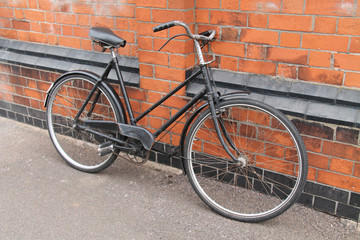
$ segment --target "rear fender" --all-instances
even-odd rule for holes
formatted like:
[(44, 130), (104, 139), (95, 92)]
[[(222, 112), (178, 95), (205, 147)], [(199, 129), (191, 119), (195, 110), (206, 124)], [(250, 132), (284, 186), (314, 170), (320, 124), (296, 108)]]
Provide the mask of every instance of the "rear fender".
[[(44, 104), (45, 109), (46, 108), (48, 103), (49, 96), (51, 95), (55, 85), (64, 78), (73, 75), (84, 75), (88, 77), (92, 78), (100, 82), (101, 78), (98, 74), (90, 71), (80, 70), (75, 70), (73, 71), (67, 72), (61, 75), (50, 87), (47, 92)], [(110, 96), (114, 101), (116, 106), (115, 107), (119, 110), (121, 117), (120, 121), (123, 123), (127, 123), (126, 114), (125, 115), (125, 110), (121, 101), (120, 100), (118, 95), (114, 89), (111, 85), (104, 81), (101, 81), (100, 84)]]

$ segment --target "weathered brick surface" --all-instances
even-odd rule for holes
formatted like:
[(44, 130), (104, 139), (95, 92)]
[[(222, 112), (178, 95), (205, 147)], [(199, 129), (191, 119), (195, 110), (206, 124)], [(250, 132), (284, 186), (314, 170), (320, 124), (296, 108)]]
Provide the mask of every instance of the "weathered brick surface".
[[(140, 89), (128, 87), (131, 103), (137, 115), (146, 109), (185, 79), (185, 72), (195, 64), (195, 56), (192, 42), (185, 38), (180, 38), (158, 52), (158, 48), (171, 36), (184, 31), (179, 27), (153, 34), (152, 28), (158, 24), (172, 20), (181, 20), (190, 25), (192, 31), (201, 32), (210, 29), (216, 29), (218, 41), (212, 43), (212, 51), (218, 56), (212, 66), (227, 70), (269, 75), (322, 84), (326, 84), (341, 88), (360, 89), (360, 14), (358, 1), (326, 0), (266, 0), (262, 1), (244, 0), (219, 0), (175, 1), (171, 0), (71, 1), (63, 1), (57, 4), (50, 0), (16, 0), (0, 6), (0, 37), (44, 44), (57, 45), (87, 50), (95, 50), (87, 35), (91, 26), (108, 27), (127, 40), (127, 46), (119, 50), (120, 54), (138, 58), (140, 65)], [(360, 166), (359, 129), (309, 121), (302, 119), (292, 119), (302, 135), (309, 154), (309, 180), (352, 192), (360, 193)], [(46, 90), (59, 74), (0, 63), (0, 99), (41, 111)], [(174, 100), (166, 101), (165, 105), (153, 112), (139, 123), (153, 131), (158, 128), (187, 101), (184, 89), (179, 92)], [(163, 138), (164, 143), (177, 144), (179, 140), (179, 128), (174, 128), (171, 134)]]

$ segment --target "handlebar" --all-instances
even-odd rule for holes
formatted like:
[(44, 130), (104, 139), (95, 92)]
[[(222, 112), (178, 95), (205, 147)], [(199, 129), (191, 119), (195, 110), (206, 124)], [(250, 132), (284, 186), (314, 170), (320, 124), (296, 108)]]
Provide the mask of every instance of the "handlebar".
[(152, 32), (156, 32), (164, 30), (170, 28), (174, 26), (180, 26), (184, 27), (188, 36), (193, 39), (198, 40), (213, 41), (216, 31), (214, 30), (210, 30), (203, 32), (199, 34), (192, 34), (187, 24), (181, 21), (169, 21), (171, 22), (167, 22), (154, 27)]

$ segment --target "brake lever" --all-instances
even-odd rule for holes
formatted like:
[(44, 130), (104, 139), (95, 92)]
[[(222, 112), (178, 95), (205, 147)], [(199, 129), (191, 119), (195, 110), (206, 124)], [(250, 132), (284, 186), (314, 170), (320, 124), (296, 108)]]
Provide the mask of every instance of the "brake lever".
[(158, 50), (159, 51), (173, 39), (180, 36), (185, 36), (190, 37), (186, 34), (178, 34), (173, 36), (165, 42)]

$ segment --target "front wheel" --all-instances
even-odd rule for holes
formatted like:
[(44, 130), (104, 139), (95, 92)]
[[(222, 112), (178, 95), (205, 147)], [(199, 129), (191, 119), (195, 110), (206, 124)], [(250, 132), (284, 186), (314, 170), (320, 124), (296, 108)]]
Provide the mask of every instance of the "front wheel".
[(185, 170), (192, 186), (201, 199), (211, 208), (223, 216), (240, 221), (253, 222), (263, 221), (277, 216), (285, 211), (295, 202), (302, 192), (307, 176), (307, 156), (305, 147), (300, 135), (292, 123), (279, 111), (263, 103), (246, 99), (236, 99), (222, 102), (218, 114), (219, 123), (223, 126), (223, 137), (230, 151), (245, 164), (237, 164), (228, 155), (221, 144), (215, 130), (210, 109), (205, 110), (196, 120), (190, 129), (186, 138), (184, 155), (185, 159)]

